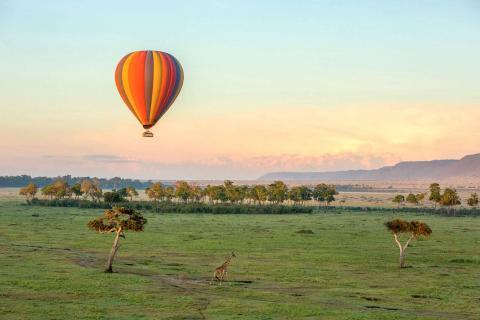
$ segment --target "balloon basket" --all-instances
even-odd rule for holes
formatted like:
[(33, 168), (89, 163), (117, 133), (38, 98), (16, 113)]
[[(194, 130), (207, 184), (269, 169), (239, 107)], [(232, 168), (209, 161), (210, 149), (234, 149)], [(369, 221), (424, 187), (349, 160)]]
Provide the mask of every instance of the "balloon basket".
[(148, 137), (150, 138), (154, 136), (152, 132), (148, 130), (147, 130), (141, 135), (144, 137)]

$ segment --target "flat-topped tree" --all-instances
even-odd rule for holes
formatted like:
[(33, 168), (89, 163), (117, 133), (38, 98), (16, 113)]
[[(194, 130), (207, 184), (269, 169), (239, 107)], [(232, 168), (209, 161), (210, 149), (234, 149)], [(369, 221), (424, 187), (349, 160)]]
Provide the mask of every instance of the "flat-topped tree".
[(415, 196), (417, 204), (418, 204), (422, 205), (422, 202), (425, 198), (425, 194), (423, 193), (418, 193), (420, 194), (416, 194)]
[(145, 193), (147, 194), (148, 198), (153, 199), (154, 203), (155, 202), (161, 199), (165, 196), (165, 189), (162, 183), (158, 182), (156, 183), (155, 183), (145, 189)]
[(472, 207), (476, 207), (479, 203), (478, 193), (472, 193), (468, 199), (467, 202), (468, 205)]
[(131, 199), (129, 200), (132, 201), (134, 197), (137, 197), (139, 195), (136, 189), (132, 186), (128, 186), (126, 189), (127, 196)]
[(434, 204), (434, 205), (435, 210), (437, 205), (440, 201), (442, 196), (441, 195), (441, 189), (439, 184), (437, 183), (432, 183), (429, 188), (430, 190), (429, 200), (433, 202)]
[(335, 201), (335, 195), (338, 195), (338, 191), (337, 193), (336, 188), (334, 185), (328, 185), (324, 183), (320, 183), (322, 184), (317, 184), (314, 188), (312, 194), (313, 198), (319, 202), (324, 202), (326, 208), (331, 202)]
[(439, 202), (442, 206), (447, 207), (450, 213), (454, 212), (454, 211), (453, 207), (461, 204), (461, 201), (459, 196), (457, 192), (454, 188), (445, 188), (444, 192), (441, 197)]
[(405, 202), (405, 197), (402, 195), (397, 195), (393, 198), (392, 202), (397, 204), (397, 208), (399, 209), (401, 205)]
[(38, 191), (38, 189), (37, 185), (31, 182), (26, 186), (24, 187), (19, 190), (19, 194), (25, 196), (27, 200), (27, 203), (29, 203), (35, 196)]
[(144, 226), (148, 221), (140, 214), (131, 209), (122, 208), (115, 207), (104, 212), (103, 216), (94, 219), (88, 222), (88, 227), (100, 233), (115, 233), (114, 241), (106, 265), (105, 272), (109, 273), (113, 272), (112, 267), (115, 256), (120, 246), (119, 243), (119, 238), (121, 237), (125, 238), (124, 231), (130, 230), (131, 231), (139, 232), (144, 230)]
[[(399, 248), (400, 252), (400, 258), (399, 260), (400, 268), (405, 268), (405, 259), (406, 251), (411, 241), (419, 238), (420, 237), (427, 237), (433, 232), (427, 224), (417, 221), (409, 221), (398, 219), (396, 219), (386, 222), (385, 225), (389, 231), (393, 234), (395, 241)], [(408, 239), (403, 246), (400, 241), (401, 234), (407, 234), (410, 235)]]
[(418, 200), (416, 196), (412, 193), (408, 194), (405, 200), (406, 202), (411, 204), (416, 205), (418, 204)]

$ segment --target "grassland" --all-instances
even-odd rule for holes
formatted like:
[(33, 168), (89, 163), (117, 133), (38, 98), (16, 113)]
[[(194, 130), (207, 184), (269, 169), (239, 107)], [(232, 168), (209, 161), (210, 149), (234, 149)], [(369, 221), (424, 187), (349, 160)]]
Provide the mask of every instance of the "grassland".
[[(414, 242), (406, 259), (411, 268), (399, 269), (397, 265), (398, 251), (390, 234), (385, 231), (383, 222), (394, 217), (391, 213), (358, 213), (295, 215), (213, 215), (145, 214), (149, 220), (144, 233), (127, 233), (114, 266), (116, 273), (104, 275), (101, 271), (114, 236), (96, 234), (86, 228), (87, 220), (100, 214), (101, 210), (88, 209), (31, 207), (22, 205), (19, 200), (9, 197), (0, 201), (0, 319), (336, 319), (477, 319), (480, 312), (480, 218), (448, 217), (402, 213), (402, 218), (423, 220), (431, 226), (434, 232), (429, 240)], [(230, 279), (224, 285), (209, 285), (211, 273), (233, 249), (237, 255), (230, 269)], [(311, 229), (311, 234), (297, 232)]]

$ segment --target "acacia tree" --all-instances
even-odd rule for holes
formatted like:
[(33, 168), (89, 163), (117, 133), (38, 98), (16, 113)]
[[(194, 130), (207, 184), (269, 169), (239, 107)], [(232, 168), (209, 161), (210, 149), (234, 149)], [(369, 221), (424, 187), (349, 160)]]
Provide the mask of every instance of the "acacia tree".
[(65, 197), (70, 197), (72, 193), (70, 189), (70, 187), (67, 182), (62, 179), (58, 179), (52, 184), (53, 192), (53, 193), (56, 198), (57, 199), (61, 199)]
[(38, 189), (37, 185), (32, 182), (31, 182), (26, 186), (24, 187), (19, 190), (19, 194), (25, 196), (28, 203), (29, 202), (34, 198), (34, 197), (38, 191)]
[(476, 207), (478, 205), (479, 201), (479, 199), (477, 193), (472, 193), (468, 199), (467, 202), (468, 205), (472, 207)]
[(301, 188), (300, 186), (293, 186), (288, 192), (288, 199), (292, 201), (293, 201), (294, 205), (296, 205), (300, 203), (302, 201)]
[(442, 206), (446, 206), (451, 211), (453, 210), (452, 207), (461, 204), (461, 201), (456, 190), (452, 188), (445, 188), (444, 192), (441, 197), (440, 199), (440, 203)]
[(415, 196), (417, 204), (419, 204), (423, 206), (422, 202), (425, 198), (425, 194), (423, 193), (418, 193), (420, 194), (416, 194)]
[(219, 201), (222, 203), (228, 201), (228, 198), (226, 190), (224, 186), (222, 185), (211, 186), (211, 198), (214, 203), (216, 202), (214, 201)]
[(164, 197), (165, 195), (165, 190), (163, 184), (159, 182), (152, 184), (151, 186), (146, 188), (145, 191), (146, 195), (155, 202)]
[(400, 208), (401, 204), (403, 204), (405, 201), (405, 197), (402, 195), (397, 195), (393, 198), (392, 202), (397, 203), (397, 208)]
[[(385, 225), (387, 228), (393, 235), (396, 243), (399, 248), (400, 252), (399, 264), (401, 269), (405, 267), (405, 261), (406, 251), (411, 241), (419, 238), (420, 237), (427, 237), (433, 232), (427, 224), (417, 221), (413, 221), (409, 222), (405, 220), (396, 219), (386, 222)], [(400, 239), (401, 234), (408, 234), (410, 235), (407, 241), (402, 246)]]
[(191, 186), (185, 181), (177, 181), (175, 185), (175, 197), (182, 200), (185, 204), (188, 200), (188, 199), (192, 198), (192, 194), (193, 195)]
[(103, 215), (88, 222), (88, 227), (100, 233), (115, 233), (115, 237), (107, 262), (104, 272), (109, 273), (113, 272), (112, 266), (116, 254), (120, 246), (119, 241), (119, 237), (125, 238), (124, 231), (130, 230), (131, 231), (139, 232), (144, 230), (144, 225), (148, 222), (143, 216), (132, 209), (113, 207), (115, 208), (106, 210)]
[(169, 202), (170, 202), (175, 195), (175, 191), (174, 187), (170, 185), (171, 186), (166, 186), (164, 189), (164, 199)]
[(442, 196), (441, 195), (441, 189), (439, 184), (437, 183), (432, 183), (430, 186), (430, 193), (429, 200), (433, 202), (434, 202), (434, 208), (436, 209), (437, 204), (440, 202)]
[(319, 202), (324, 202), (326, 208), (331, 202), (335, 201), (335, 197), (338, 193), (334, 185), (328, 185), (324, 183), (323, 183), (316, 185), (314, 189), (312, 194), (314, 199), (318, 201)]
[(76, 199), (82, 195), (83, 195), (83, 193), (81, 189), (81, 184), (79, 183), (77, 183), (73, 185), (70, 189), (73, 194), (74, 194)]
[(416, 205), (418, 204), (418, 200), (416, 196), (412, 193), (408, 194), (406, 198), (406, 202), (411, 204)]
[(51, 201), (55, 194), (55, 190), (52, 185), (45, 185), (41, 190), (42, 195), (49, 198)]
[(283, 203), (283, 201), (287, 198), (288, 188), (284, 182), (282, 181), (274, 181), (274, 183), (270, 184), (268, 187), (268, 200), (273, 202), (276, 203)]
[(231, 180), (225, 180), (224, 182), (224, 186), (227, 198), (231, 203), (235, 203), (239, 201), (240, 196), (238, 188), (234, 184)]
[(254, 185), (249, 191), (249, 198), (252, 199), (254, 204), (262, 204), (267, 200), (268, 196), (268, 192), (267, 188), (263, 185)]
[(126, 188), (126, 193), (127, 195), (130, 199), (131, 202), (135, 196), (136, 197), (139, 195), (137, 191), (134, 186), (130, 186)]
[(203, 190), (200, 186), (194, 185), (192, 187), (191, 185), (190, 191), (191, 197), (194, 202), (200, 202), (202, 199), (204, 194)]
[(91, 197), (92, 201), (96, 201), (100, 199), (103, 195), (102, 189), (101, 189), (99, 185), (98, 180), (94, 179), (95, 180), (86, 179), (81, 182), (81, 192), (83, 192), (84, 196), (87, 197)]

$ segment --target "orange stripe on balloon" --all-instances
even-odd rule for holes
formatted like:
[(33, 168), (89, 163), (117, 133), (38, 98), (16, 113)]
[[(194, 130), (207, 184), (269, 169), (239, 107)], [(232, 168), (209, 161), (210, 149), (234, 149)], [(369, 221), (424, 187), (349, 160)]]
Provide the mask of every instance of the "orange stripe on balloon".
[(138, 116), (141, 120), (143, 125), (149, 125), (148, 120), (146, 115), (145, 100), (145, 65), (146, 51), (136, 52), (132, 54), (132, 60), (130, 64), (128, 75), (128, 79), (130, 87), (131, 92), (133, 97), (135, 109)]
[(133, 54), (128, 54), (130, 55), (127, 55), (121, 71), (122, 85), (123, 88), (128, 101), (128, 105), (130, 106), (132, 111), (140, 122), (142, 122), (137, 113), (134, 99), (130, 89), (129, 76), (130, 65), (132, 60)]

